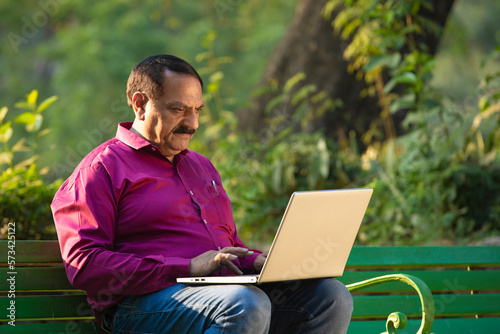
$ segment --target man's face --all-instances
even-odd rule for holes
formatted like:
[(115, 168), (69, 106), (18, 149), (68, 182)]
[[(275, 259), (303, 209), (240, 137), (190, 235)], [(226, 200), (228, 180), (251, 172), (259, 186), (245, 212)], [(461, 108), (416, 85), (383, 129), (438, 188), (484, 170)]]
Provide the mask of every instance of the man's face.
[(186, 149), (195, 131), (198, 127), (199, 112), (203, 106), (202, 92), (201, 85), (197, 78), (189, 75), (172, 72), (167, 70), (165, 73), (163, 85), (164, 89), (163, 96), (156, 100), (150, 100), (143, 106), (144, 110), (143, 119), (140, 126), (140, 133), (145, 139), (159, 147), (162, 153), (172, 161), (173, 156)]

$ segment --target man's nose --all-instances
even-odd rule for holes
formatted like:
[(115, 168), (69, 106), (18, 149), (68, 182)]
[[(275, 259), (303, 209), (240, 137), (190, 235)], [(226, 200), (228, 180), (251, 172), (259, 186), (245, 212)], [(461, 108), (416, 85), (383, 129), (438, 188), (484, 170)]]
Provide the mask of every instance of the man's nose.
[(189, 111), (187, 115), (185, 116), (184, 121), (184, 125), (189, 127), (195, 130), (199, 127), (199, 116), (198, 111), (193, 109), (194, 110)]

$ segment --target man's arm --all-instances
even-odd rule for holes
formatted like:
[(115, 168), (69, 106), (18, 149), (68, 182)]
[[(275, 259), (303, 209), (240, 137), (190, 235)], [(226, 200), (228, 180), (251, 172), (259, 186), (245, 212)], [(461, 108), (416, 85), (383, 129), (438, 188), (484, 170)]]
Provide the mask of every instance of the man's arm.
[(175, 283), (175, 278), (189, 275), (189, 259), (177, 258), (166, 258), (162, 256), (151, 256), (141, 257), (133, 254), (119, 253), (114, 250), (115, 226), (117, 218), (119, 193), (117, 194), (104, 167), (98, 163), (80, 170), (79, 174), (69, 180), (58, 192), (51, 206), (52, 207), (63, 258), (70, 283), (77, 288), (87, 291), (91, 297), (104, 299), (109, 298), (109, 294), (116, 295), (137, 295), (159, 290)]

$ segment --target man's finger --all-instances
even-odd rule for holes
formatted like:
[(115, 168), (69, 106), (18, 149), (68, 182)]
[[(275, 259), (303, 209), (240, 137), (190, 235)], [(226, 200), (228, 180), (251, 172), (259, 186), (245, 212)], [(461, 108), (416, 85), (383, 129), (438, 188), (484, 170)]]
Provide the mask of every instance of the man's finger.
[(216, 257), (215, 256), (215, 260), (219, 262), (219, 266), (223, 266), (229, 269), (238, 275), (242, 275), (243, 274), (239, 268), (234, 264), (231, 261), (235, 260), (239, 257), (237, 255), (225, 253), (218, 253)]
[(225, 253), (221, 251), (222, 252), (217, 253), (215, 257), (214, 258), (215, 261), (222, 262), (225, 260), (232, 261), (237, 259), (238, 257), (237, 255), (228, 253)]
[(218, 252), (223, 253), (228, 253), (233, 254), (239, 256), (253, 256), (254, 252), (249, 250), (249, 249), (238, 247), (225, 247)]
[(238, 275), (242, 275), (243, 273), (237, 266), (230, 261), (225, 261), (227, 262), (222, 263), (225, 267), (232, 271), (236, 274)]

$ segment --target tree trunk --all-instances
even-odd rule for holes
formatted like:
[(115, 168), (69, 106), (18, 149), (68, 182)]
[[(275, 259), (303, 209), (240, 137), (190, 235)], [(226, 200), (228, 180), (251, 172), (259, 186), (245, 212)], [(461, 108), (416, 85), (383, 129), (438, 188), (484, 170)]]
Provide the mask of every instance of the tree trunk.
[[(326, 91), (329, 97), (333, 99), (339, 98), (343, 103), (342, 107), (337, 107), (333, 112), (327, 112), (313, 122), (311, 130), (323, 130), (328, 137), (340, 140), (354, 130), (358, 138), (369, 129), (371, 122), (380, 116), (380, 109), (377, 98), (373, 96), (360, 97), (360, 93), (368, 87), (365, 82), (356, 78), (354, 74), (348, 72), (347, 67), (348, 63), (343, 59), (343, 49), (348, 44), (333, 32), (331, 23), (337, 13), (333, 13), (331, 20), (324, 19), (321, 12), (328, 0), (299, 0), (295, 15), (287, 32), (271, 57), (267, 67), (258, 86), (264, 86), (275, 80), (279, 85), (280, 91), (286, 81), (301, 71), (306, 74), (306, 78), (301, 84), (314, 84), (319, 91)], [(277, 115), (290, 118), (294, 108), (288, 101), (277, 105), (272, 111), (270, 116), (265, 113), (265, 107), (278, 94), (269, 92), (258, 96), (251, 101), (250, 107), (238, 111), (239, 124), (242, 129), (258, 133), (269, 126), (267, 121), (273, 116)], [(443, 27), (450, 12), (454, 0), (432, 0), (435, 12), (422, 11), (423, 15)], [(427, 45), (431, 54), (435, 53), (440, 37), (428, 32), (419, 41)], [(404, 118), (395, 116), (396, 126)]]

